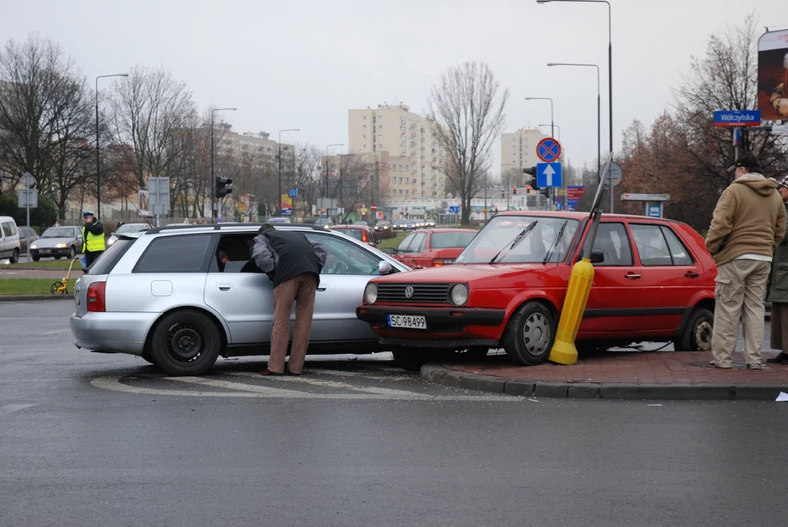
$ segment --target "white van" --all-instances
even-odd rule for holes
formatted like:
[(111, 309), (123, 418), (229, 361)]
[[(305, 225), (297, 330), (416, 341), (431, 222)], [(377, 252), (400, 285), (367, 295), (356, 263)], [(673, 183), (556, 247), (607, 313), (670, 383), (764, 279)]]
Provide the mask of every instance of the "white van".
[(20, 255), (20, 242), (19, 233), (14, 219), (9, 216), (0, 216), (0, 260), (8, 258), (11, 263), (17, 263)]

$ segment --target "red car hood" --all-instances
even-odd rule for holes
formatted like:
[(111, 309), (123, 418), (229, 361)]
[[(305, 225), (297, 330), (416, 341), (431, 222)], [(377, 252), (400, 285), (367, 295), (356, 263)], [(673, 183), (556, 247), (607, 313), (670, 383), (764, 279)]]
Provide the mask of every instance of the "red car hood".
[(543, 271), (555, 268), (558, 264), (552, 263), (545, 265), (537, 263), (534, 264), (455, 264), (432, 268), (414, 270), (406, 273), (397, 273), (373, 279), (374, 282), (428, 283), (465, 282), (470, 282), (497, 277), (504, 277), (509, 274), (519, 274), (525, 271)]

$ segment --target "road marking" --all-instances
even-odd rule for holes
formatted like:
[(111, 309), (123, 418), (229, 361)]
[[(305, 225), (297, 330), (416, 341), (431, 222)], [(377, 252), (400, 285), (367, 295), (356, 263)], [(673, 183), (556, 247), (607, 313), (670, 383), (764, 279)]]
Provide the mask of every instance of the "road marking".
[[(132, 386), (121, 382), (122, 376), (103, 376), (90, 381), (91, 385), (101, 389), (132, 394), (185, 397), (233, 397), (289, 399), (354, 400), (413, 400), (436, 401), (479, 401), (483, 402), (498, 401), (522, 401), (521, 397), (488, 394), (482, 395), (434, 395), (381, 388), (363, 389), (340, 383), (303, 379), (305, 383), (331, 388), (327, 383), (337, 384), (344, 388), (350, 387), (357, 393), (322, 393), (306, 392), (263, 386), (195, 377), (169, 377), (147, 378), (146, 380), (158, 379), (202, 386), (231, 389), (231, 391), (178, 390)], [(284, 379), (292, 379), (293, 383), (301, 382), (302, 378), (276, 377), (275, 383)]]
[(64, 328), (66, 329), (62, 329), (48, 332), (40, 333), (40, 335), (53, 335), (68, 332), (72, 331), (69, 329), (71, 328)]
[(0, 415), (7, 415), (14, 412), (26, 409), (31, 407), (38, 406), (35, 404), (7, 404), (9, 405), (0, 406)]
[[(378, 395), (389, 396), (393, 398), (402, 398), (429, 399), (433, 397), (425, 394), (421, 394), (414, 392), (384, 388), (372, 387), (361, 387), (342, 382), (300, 377), (280, 377), (275, 380), (285, 382), (306, 384), (316, 386), (350, 390), (356, 392), (368, 393)], [(256, 376), (257, 374), (245, 372), (233, 372), (232, 375), (245, 376)]]

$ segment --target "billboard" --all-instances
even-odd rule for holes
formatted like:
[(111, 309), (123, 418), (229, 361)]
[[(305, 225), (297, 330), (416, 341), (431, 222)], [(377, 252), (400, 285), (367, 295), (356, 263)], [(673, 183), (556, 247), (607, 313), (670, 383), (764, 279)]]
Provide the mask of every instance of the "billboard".
[(766, 121), (788, 119), (788, 29), (784, 30), (767, 32), (761, 36), (758, 42), (758, 107), (761, 112), (762, 119)]

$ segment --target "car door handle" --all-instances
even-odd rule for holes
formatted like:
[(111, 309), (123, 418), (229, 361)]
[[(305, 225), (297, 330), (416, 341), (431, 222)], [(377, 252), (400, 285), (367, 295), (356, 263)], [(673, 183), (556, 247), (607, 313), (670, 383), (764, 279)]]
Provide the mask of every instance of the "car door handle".
[(627, 273), (625, 276), (625, 278), (632, 280), (638, 279), (642, 278), (640, 274), (632, 273)]
[(325, 286), (319, 286), (317, 289), (318, 292), (322, 292), (326, 291), (327, 287)]
[(688, 278), (696, 278), (700, 275), (699, 274), (694, 272), (688, 271), (684, 276)]
[(233, 284), (227, 283), (218, 283), (217, 286), (219, 290), (224, 291), (228, 291), (231, 289), (232, 285)]

